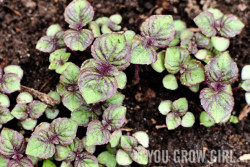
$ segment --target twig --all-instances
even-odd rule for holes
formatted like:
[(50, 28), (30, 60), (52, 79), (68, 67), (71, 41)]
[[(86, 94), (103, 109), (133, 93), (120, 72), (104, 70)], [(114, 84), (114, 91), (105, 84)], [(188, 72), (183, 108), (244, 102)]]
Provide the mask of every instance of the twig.
[(198, 28), (187, 28), (190, 30), (194, 32), (200, 32), (200, 29)]
[(42, 86), (39, 90), (40, 91), (42, 91), (47, 85), (54, 77), (55, 76), (51, 76)]
[(121, 131), (123, 131), (130, 132), (134, 130), (131, 128), (122, 128)]
[(156, 129), (158, 130), (159, 129), (167, 128), (167, 126), (165, 125), (156, 125)]
[(135, 74), (133, 82), (133, 85), (137, 85), (138, 84), (140, 80), (139, 71), (139, 65), (137, 64), (135, 64), (134, 68), (135, 66)]
[(31, 94), (32, 94), (32, 96), (42, 101), (43, 102), (44, 102), (50, 106), (52, 106), (52, 107), (60, 103), (59, 102), (57, 99), (53, 98), (46, 94), (38, 91), (32, 88), (27, 87), (22, 85), (21, 88), (21, 90), (19, 91), (23, 92), (27, 92)]
[(250, 114), (250, 106), (248, 105), (246, 105), (242, 110), (238, 118), (240, 119), (238, 120), (242, 120), (245, 116), (246, 118), (249, 112)]

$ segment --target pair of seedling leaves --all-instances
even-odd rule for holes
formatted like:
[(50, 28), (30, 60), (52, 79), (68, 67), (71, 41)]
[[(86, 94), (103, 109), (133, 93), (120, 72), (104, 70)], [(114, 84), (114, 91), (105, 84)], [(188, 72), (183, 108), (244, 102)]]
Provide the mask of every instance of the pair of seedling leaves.
[(21, 86), (20, 83), (23, 76), (23, 70), (18, 66), (14, 65), (10, 65), (4, 68), (5, 69), (0, 68), (0, 127), (1, 129), (2, 125), (8, 122), (13, 119), (13, 117), (10, 113), (9, 109), (8, 109), (10, 105), (10, 101), (8, 95), (16, 91), (20, 90)]
[(246, 91), (245, 96), (246, 101), (249, 106), (250, 104), (250, 65), (245, 65), (247, 66), (244, 66), (241, 73), (241, 77), (243, 81), (240, 85), (242, 88), (243, 89)]
[(187, 112), (188, 110), (188, 103), (186, 98), (181, 98), (177, 100), (176, 100), (173, 102), (169, 100), (162, 101), (159, 106), (158, 109), (162, 115), (167, 115), (166, 120), (166, 124), (168, 129), (171, 130), (175, 129), (179, 126), (181, 125), (184, 127), (192, 127), (195, 122), (195, 118), (193, 114), (191, 112)]
[[(122, 19), (120, 15), (114, 15), (109, 18), (105, 17), (100, 18), (95, 21), (92, 21), (94, 16), (94, 12), (93, 8), (89, 2), (85, 0), (75, 0), (69, 4), (66, 8), (64, 14), (65, 20), (69, 25), (70, 29), (64, 32), (61, 27), (57, 24), (50, 26), (47, 31), (45, 36), (40, 39), (37, 44), (36, 48), (41, 51), (50, 53), (54, 51), (59, 48), (66, 47), (72, 50), (77, 51), (83, 51), (93, 43), (94, 37), (97, 37), (101, 35), (100, 28), (103, 33), (108, 33), (113, 31), (110, 30), (117, 31), (121, 29), (119, 25)], [(89, 24), (89, 30), (82, 28), (88, 24)]]
[(134, 161), (138, 163), (139, 164), (146, 165), (148, 162), (148, 151), (144, 148), (147, 148), (149, 143), (149, 139), (148, 135), (144, 132), (143, 131), (139, 131), (135, 133), (131, 136), (126, 135), (122, 135), (122, 133), (119, 129), (118, 131), (114, 131), (111, 137), (111, 139), (109, 143), (106, 148), (107, 148), (107, 151), (105, 151), (100, 154), (99, 154), (97, 158), (99, 163), (108, 167), (116, 167), (118, 162), (119, 165), (125, 166), (129, 165)]

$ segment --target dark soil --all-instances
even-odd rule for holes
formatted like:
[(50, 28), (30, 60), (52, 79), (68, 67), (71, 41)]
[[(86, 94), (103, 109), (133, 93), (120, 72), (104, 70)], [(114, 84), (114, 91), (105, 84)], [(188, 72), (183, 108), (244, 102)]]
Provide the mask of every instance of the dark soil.
[[(163, 88), (162, 83), (162, 79), (166, 73), (160, 74), (154, 72), (150, 66), (140, 66), (140, 75), (141, 79), (139, 84), (134, 86), (132, 82), (134, 75), (134, 68), (132, 64), (125, 72), (128, 74), (128, 85), (126, 89), (122, 91), (126, 96), (125, 104), (128, 108), (127, 118), (128, 120), (126, 127), (132, 128), (136, 131), (140, 130), (147, 131), (150, 136), (150, 146), (149, 150), (168, 150), (171, 158), (167, 164), (159, 163), (160, 164), (152, 163), (147, 166), (157, 166), (155, 165), (170, 166), (248, 166), (247, 162), (241, 162), (237, 159), (242, 155), (250, 152), (249, 144), (250, 140), (250, 116), (244, 118), (240, 123), (235, 125), (229, 124), (207, 128), (198, 124), (199, 114), (202, 110), (199, 100), (199, 95), (191, 92), (187, 88), (182, 86), (176, 91), (169, 91)], [(49, 54), (45, 54), (38, 51), (35, 48), (36, 43), (40, 37), (44, 35), (48, 26), (54, 23), (58, 23), (66, 29), (68, 27), (64, 21), (63, 15), (64, 9), (70, 1), (62, 0), (0, 0), (0, 62), (2, 67), (11, 64), (19, 64), (24, 69), (25, 73), (22, 84), (36, 89), (46, 93), (50, 90), (54, 90), (60, 77), (53, 71), (48, 70), (49, 61), (48, 60)], [(216, 0), (212, 1), (208, 0), (190, 0), (186, 1), (174, 0), (89, 0), (93, 6), (96, 12), (94, 17), (105, 16), (109, 16), (115, 13), (120, 13), (123, 17), (123, 21), (122, 26), (138, 32), (139, 26), (144, 19), (153, 14), (169, 14), (173, 15), (175, 19), (182, 19), (191, 27), (195, 26), (192, 20), (199, 12), (210, 7), (217, 7), (225, 13), (231, 13), (236, 15), (244, 22), (246, 26), (242, 33), (235, 38), (231, 39), (230, 53), (237, 63), (240, 71), (245, 64), (250, 64), (249, 39), (249, 12), (249, 5), (248, 1), (240, 0)], [(189, 110), (196, 114), (197, 123), (191, 128), (179, 128), (173, 131), (169, 131), (165, 128), (157, 130), (154, 126), (165, 124), (165, 117), (160, 114), (157, 109), (160, 101), (168, 99), (175, 100), (181, 97), (187, 97), (189, 104)], [(207, 150), (208, 154), (211, 150), (233, 150), (233, 159), (235, 163), (225, 163), (209, 162), (208, 156), (206, 163), (197, 164), (184, 163), (182, 164), (174, 163), (173, 157), (175, 149), (184, 150)], [(234, 92), (235, 102), (235, 108), (233, 113), (238, 116), (243, 108), (246, 104), (244, 98), (244, 91), (240, 91)], [(91, 56), (89, 50), (83, 55), (78, 56), (72, 55), (72, 61), (79, 65), (87, 58)], [(70, 111), (60, 111), (65, 113)], [(238, 83), (233, 86), (237, 87)]]

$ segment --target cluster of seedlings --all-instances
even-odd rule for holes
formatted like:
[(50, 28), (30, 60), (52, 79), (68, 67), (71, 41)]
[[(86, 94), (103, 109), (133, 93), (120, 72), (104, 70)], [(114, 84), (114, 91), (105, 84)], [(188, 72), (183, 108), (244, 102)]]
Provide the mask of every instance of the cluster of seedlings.
[[(39, 161), (43, 161), (43, 167), (55, 167), (54, 161), (61, 161), (61, 167), (96, 167), (101, 166), (114, 167), (118, 165), (127, 166), (134, 162), (144, 165), (148, 164), (148, 155), (149, 137), (143, 130), (132, 134), (128, 133), (124, 134), (123, 128), (126, 123), (126, 112), (127, 108), (123, 106), (125, 96), (117, 90), (126, 88), (127, 76), (123, 71), (131, 64), (151, 64), (155, 71), (162, 72), (166, 69), (168, 73), (163, 79), (163, 85), (166, 89), (175, 90), (179, 88), (177, 79), (195, 93), (199, 92), (200, 84), (207, 85), (200, 92), (201, 104), (205, 111), (200, 114), (201, 125), (208, 126), (229, 121), (236, 123), (238, 118), (231, 115), (234, 105), (233, 95), (231, 86), (238, 77), (238, 67), (226, 50), (229, 46), (229, 38), (236, 36), (243, 29), (244, 25), (237, 17), (221, 13), (218, 9), (210, 9), (197, 16), (194, 20), (200, 31), (194, 32), (186, 27), (185, 23), (179, 20), (174, 21), (171, 15), (154, 15), (145, 20), (140, 27), (140, 35), (130, 30), (122, 31), (121, 23), (122, 17), (118, 14), (107, 17), (101, 17), (94, 20), (94, 9), (87, 0), (74, 0), (65, 9), (64, 17), (69, 26), (69, 30), (64, 30), (57, 24), (51, 25), (44, 36), (37, 43), (36, 48), (43, 52), (50, 53), (49, 59), (50, 63), (49, 68), (60, 75), (60, 80), (55, 91), (51, 91), (48, 95), (59, 103), (61, 102), (71, 113), (71, 118), (57, 118), (60, 112), (56, 105), (52, 106), (33, 99), (32, 95), (27, 92), (22, 92), (17, 96), (15, 108), (9, 111), (10, 102), (8, 95), (21, 89), (20, 83), (23, 73), (19, 66), (7, 66), (4, 70), (0, 69), (0, 126), (15, 118), (20, 122), (19, 126), (26, 130), (33, 130), (30, 138), (24, 138), (25, 131), (18, 132), (7, 128), (2, 129), (0, 139), (0, 163), (7, 167), (18, 166), (34, 167)], [(171, 130), (177, 128), (180, 124), (184, 127), (192, 127), (195, 122), (195, 117), (192, 112), (188, 112), (188, 102), (186, 98), (181, 98), (174, 101), (166, 100), (161, 102), (159, 110), (166, 118), (167, 127)], [(69, 61), (71, 54), (82, 52), (90, 47), (92, 58), (85, 60), (80, 67)], [(242, 70), (242, 88), (247, 91), (246, 97), (248, 104), (250, 88), (249, 65)], [(77, 137), (77, 133), (85, 133), (77, 131), (79, 127), (86, 127), (86, 133), (82, 139)], [(100, 153), (96, 156), (96, 147), (100, 145), (106, 145), (106, 151)], [(37, 125), (39, 119), (44, 113), (51, 123), (43, 122)]]

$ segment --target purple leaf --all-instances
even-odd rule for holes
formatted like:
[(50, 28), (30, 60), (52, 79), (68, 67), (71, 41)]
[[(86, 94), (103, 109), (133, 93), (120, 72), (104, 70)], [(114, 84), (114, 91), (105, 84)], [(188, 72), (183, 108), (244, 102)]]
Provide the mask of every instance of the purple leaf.
[(210, 12), (206, 11), (201, 13), (193, 19), (195, 20), (194, 21), (197, 26), (198, 26), (202, 33), (208, 37), (211, 37), (216, 35), (215, 22), (215, 20), (213, 14)]
[(62, 97), (62, 101), (63, 105), (71, 111), (72, 111), (72, 112), (80, 107), (84, 102), (84, 101), (81, 95), (80, 91), (72, 92), (67, 91), (67, 92), (64, 93)]
[(114, 66), (119, 70), (124, 70), (129, 66), (131, 59), (131, 49), (128, 43), (125, 38), (124, 34), (120, 33), (108, 33), (110, 34), (105, 34), (97, 38), (91, 48), (91, 51), (94, 58), (101, 61)]
[(43, 130), (38, 130), (40, 131), (36, 131), (36, 133), (33, 133), (28, 143), (26, 151), (26, 154), (31, 156), (36, 157), (43, 159), (47, 159), (51, 157), (55, 154), (56, 148), (55, 150), (55, 145), (52, 143), (53, 139), (48, 137), (48, 132)]
[(87, 133), (86, 144), (87, 146), (98, 145), (103, 145), (108, 143), (110, 139), (110, 132), (105, 128), (107, 127), (103, 127), (102, 123), (98, 120), (93, 120), (95, 121), (90, 122), (87, 129)]
[(8, 108), (2, 107), (0, 107), (0, 125), (4, 124), (8, 122), (14, 118), (11, 114)]
[(131, 136), (122, 136), (121, 139), (121, 145), (122, 149), (126, 151), (127, 152), (131, 152), (138, 144), (136, 138), (135, 138)]
[(240, 34), (240, 33), (244, 27), (244, 25), (236, 16), (232, 15), (225, 15), (221, 18), (220, 25), (221, 27), (219, 31), (222, 36), (231, 38), (236, 36), (236, 35)]
[(148, 38), (155, 41), (154, 47), (155, 46), (161, 48), (163, 48), (169, 45), (169, 44), (174, 38), (175, 31), (174, 26), (173, 19), (171, 15), (154, 15), (152, 16), (143, 22), (140, 28), (141, 32), (141, 35), (145, 37), (150, 37)]
[(81, 29), (84, 26), (91, 21), (92, 21), (94, 15), (94, 11), (93, 8), (90, 3), (86, 0), (74, 0), (66, 7), (64, 15), (65, 19), (65, 20), (69, 25), (70, 28), (77, 30)]
[(16, 105), (11, 112), (11, 113), (16, 119), (20, 120), (24, 120), (28, 118), (28, 113), (26, 112), (27, 106), (26, 104), (16, 104)]
[(96, 167), (100, 166), (98, 164), (97, 158), (93, 155), (86, 152), (84, 152), (79, 154), (78, 154), (76, 159), (74, 163), (74, 167)]
[(115, 76), (119, 75), (119, 73), (118, 69), (114, 66), (98, 60), (97, 61), (95, 60), (92, 62), (94, 67), (97, 68), (98, 71), (102, 74), (108, 76)]
[(87, 49), (91, 44), (94, 38), (94, 37), (93, 33), (89, 30), (85, 29), (77, 30), (70, 29), (70, 30), (65, 31), (64, 36), (63, 38), (66, 45), (68, 47), (72, 50), (77, 51), (83, 51)]
[(5, 128), (1, 131), (0, 142), (0, 154), (4, 156), (5, 158), (10, 159), (10, 158), (17, 159), (25, 152), (26, 142), (22, 134), (18, 133), (18, 132), (11, 129)]
[(46, 104), (39, 101), (35, 101), (37, 100), (33, 101), (33, 102), (29, 104), (28, 109), (29, 107), (28, 111), (30, 118), (34, 119), (38, 119), (41, 115), (42, 116), (45, 111), (45, 110), (47, 107), (47, 105)]
[(82, 95), (87, 104), (101, 102), (99, 101), (104, 101), (113, 96), (114, 94), (117, 90), (118, 85), (116, 79), (113, 77), (109, 76), (105, 76), (98, 71), (97, 69), (91, 67), (85, 68), (87, 69), (82, 70), (79, 76), (78, 84)]
[(49, 36), (45, 36), (41, 37), (37, 43), (36, 48), (37, 49), (40, 51), (50, 53), (56, 50), (57, 46), (57, 39), (55, 37)]
[(234, 104), (234, 99), (232, 95), (228, 92), (224, 90), (222, 91), (216, 91), (211, 88), (205, 88), (201, 91), (200, 96), (201, 104), (207, 113), (216, 123), (220, 123), (222, 121), (232, 112)]
[(0, 78), (0, 92), (2, 92), (6, 94), (10, 94), (18, 90), (20, 90), (20, 80), (21, 80), (18, 76), (17, 74), (11, 73), (7, 73), (3, 75), (4, 76)]
[(198, 47), (201, 48), (205, 48), (209, 45), (210, 39), (204, 35), (200, 33), (195, 33), (194, 37), (195, 35), (195, 40), (197, 44)]
[(132, 50), (132, 54), (131, 63), (136, 64), (151, 64), (155, 62), (156, 62), (157, 58), (157, 54), (156, 49), (152, 46), (155, 42), (150, 39), (146, 38), (139, 35), (135, 35), (133, 39)]
[(136, 162), (139, 164), (146, 165), (148, 164), (148, 149), (147, 151), (144, 147), (140, 146), (137, 146), (139, 147), (135, 147), (132, 152), (131, 154), (131, 158)]
[(116, 130), (122, 127), (125, 121), (126, 117), (125, 118), (126, 114), (126, 107), (120, 106), (111, 106), (109, 107), (104, 111), (103, 116), (103, 122), (102, 122), (104, 126), (107, 125), (105, 126), (110, 126), (112, 131), (115, 130)]
[(10, 160), (8, 164), (8, 167), (34, 167), (34, 165), (33, 165), (31, 160), (29, 158), (25, 157), (20, 159), (14, 160)]
[(215, 57), (207, 64), (205, 68), (206, 78), (207, 82), (218, 82), (226, 84), (232, 84), (238, 77), (238, 69), (237, 65), (230, 56), (228, 52), (224, 52)]
[(76, 137), (76, 134), (78, 126), (76, 122), (70, 119), (64, 118), (57, 118), (51, 123), (50, 128), (50, 133), (51, 131), (53, 135), (52, 136), (57, 138), (60, 144), (63, 145), (68, 145), (72, 143), (74, 138)]

